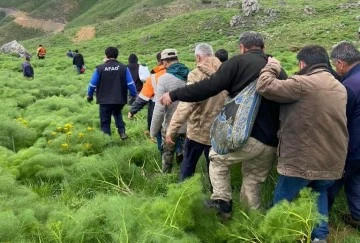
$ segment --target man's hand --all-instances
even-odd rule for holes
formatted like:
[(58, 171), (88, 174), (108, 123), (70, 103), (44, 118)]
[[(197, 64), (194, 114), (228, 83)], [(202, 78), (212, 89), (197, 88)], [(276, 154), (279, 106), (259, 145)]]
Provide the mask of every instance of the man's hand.
[(128, 114), (128, 119), (133, 119), (134, 118), (134, 114), (131, 114), (129, 111)]
[(160, 100), (159, 100), (162, 105), (169, 105), (173, 102), (172, 101), (169, 95), (169, 92), (166, 93), (160, 97)]
[(280, 61), (272, 57), (269, 57), (268, 59), (268, 63), (271, 64), (273, 64), (280, 65)]
[(150, 140), (154, 143), (157, 143), (156, 137), (154, 137), (150, 136)]
[(166, 136), (166, 143), (171, 144), (175, 144), (171, 137), (172, 136)]
[(87, 100), (90, 104), (93, 100), (93, 97), (87, 96)]

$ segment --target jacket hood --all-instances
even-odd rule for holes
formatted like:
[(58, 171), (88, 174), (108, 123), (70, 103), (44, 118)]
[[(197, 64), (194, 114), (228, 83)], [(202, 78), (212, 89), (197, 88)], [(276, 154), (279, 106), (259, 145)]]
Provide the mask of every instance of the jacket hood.
[(167, 68), (167, 73), (171, 74), (180, 79), (184, 81), (188, 80), (187, 79), (187, 77), (190, 71), (184, 64), (180, 63), (175, 63), (173, 64)]
[(222, 64), (219, 60), (218, 58), (214, 57), (208, 57), (202, 62), (197, 64), (197, 68), (202, 72), (206, 74), (207, 76), (211, 76), (212, 74), (216, 72), (216, 71), (220, 66)]
[(159, 65), (155, 67), (151, 70), (151, 72), (152, 74), (157, 73), (165, 69), (166, 69), (163, 65)]

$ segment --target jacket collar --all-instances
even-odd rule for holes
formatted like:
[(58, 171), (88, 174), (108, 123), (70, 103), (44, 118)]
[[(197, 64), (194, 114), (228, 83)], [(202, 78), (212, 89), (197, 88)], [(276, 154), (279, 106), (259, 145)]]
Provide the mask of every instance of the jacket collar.
[(320, 72), (325, 71), (329, 72), (328, 67), (326, 63), (321, 63), (317, 64), (309, 65), (305, 67), (295, 74), (298, 75), (311, 75)]
[(343, 81), (348, 78), (354, 74), (359, 72), (360, 74), (360, 63), (357, 64), (353, 67), (343, 76), (341, 80)]
[(155, 67), (151, 70), (151, 73), (157, 73), (163, 70), (165, 70), (165, 67), (163, 65), (159, 65)]

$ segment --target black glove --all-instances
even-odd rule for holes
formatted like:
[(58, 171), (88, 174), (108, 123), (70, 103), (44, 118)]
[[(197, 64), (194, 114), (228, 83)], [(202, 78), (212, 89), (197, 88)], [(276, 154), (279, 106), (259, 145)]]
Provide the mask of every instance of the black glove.
[(90, 104), (93, 100), (93, 97), (88, 96), (87, 99), (87, 100)]

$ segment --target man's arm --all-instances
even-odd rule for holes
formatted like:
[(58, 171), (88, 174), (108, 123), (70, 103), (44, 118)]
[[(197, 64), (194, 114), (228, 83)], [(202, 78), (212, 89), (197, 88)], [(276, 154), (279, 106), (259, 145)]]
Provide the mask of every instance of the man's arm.
[(96, 88), (100, 81), (100, 76), (96, 68), (89, 83), (87, 92), (87, 96), (91, 98), (92, 96), (93, 98), (93, 94)]
[(239, 64), (238, 58), (233, 58), (222, 64), (216, 73), (215, 73), (207, 79), (196, 83), (191, 85), (186, 85), (185, 87), (179, 88), (169, 93), (172, 102), (177, 100), (189, 102), (195, 102), (204, 100), (217, 94), (224, 90), (229, 90), (233, 81), (235, 80), (238, 72)]
[(347, 84), (344, 84), (345, 87), (347, 91), (347, 100), (346, 113), (348, 120), (348, 121), (352, 118), (354, 110), (355, 110), (356, 100), (356, 95), (351, 88), (352, 87), (347, 86)]
[(178, 131), (181, 127), (181, 126), (185, 124), (190, 116), (196, 103), (182, 102), (180, 102), (177, 107), (172, 117), (169, 125), (166, 132), (166, 137), (170, 137), (173, 138)]
[(148, 104), (148, 101), (147, 101), (143, 99), (139, 96), (137, 96), (135, 100), (132, 104), (129, 112), (130, 113), (130, 117), (131, 117), (138, 112), (145, 106)]
[(281, 71), (281, 67), (279, 61), (270, 57), (268, 64), (264, 67), (260, 73), (260, 76), (257, 82), (256, 89), (258, 93), (266, 98), (266, 99), (281, 103), (290, 103), (296, 101), (300, 99), (302, 90), (301, 85), (299, 81), (291, 77), (287, 79), (283, 80), (277, 79)]
[[(156, 137), (158, 133), (161, 129), (163, 121), (164, 121), (164, 117), (166, 106), (162, 105), (158, 100), (155, 104), (155, 107), (153, 113), (150, 130), (150, 136), (152, 137)], [(155, 98), (160, 97), (165, 93), (165, 88), (163, 85), (164, 82), (161, 81), (164, 81), (160, 79), (157, 86)]]
[(131, 96), (136, 97), (134, 96), (138, 96), (137, 95), (136, 87), (131, 74), (129, 69), (127, 67), (126, 69), (126, 78), (127, 86)]

